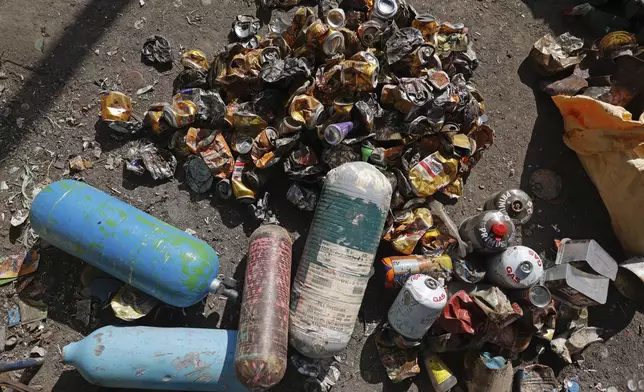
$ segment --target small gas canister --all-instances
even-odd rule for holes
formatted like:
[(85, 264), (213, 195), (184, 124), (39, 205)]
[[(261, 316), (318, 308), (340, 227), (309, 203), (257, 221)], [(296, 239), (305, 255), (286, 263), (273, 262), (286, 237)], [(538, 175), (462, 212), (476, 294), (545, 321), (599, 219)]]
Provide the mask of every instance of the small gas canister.
[(517, 189), (511, 189), (499, 192), (491, 196), (484, 204), (484, 210), (500, 210), (508, 215), (516, 225), (521, 225), (527, 223), (532, 216), (533, 212), (533, 203), (531, 198), (524, 191)]
[(531, 287), (540, 281), (543, 275), (543, 264), (541, 259), (535, 251), (525, 246), (512, 246), (502, 253), (494, 256), (487, 262), (487, 278), (492, 282), (503, 288), (516, 289), (523, 289)]
[(501, 211), (486, 211), (467, 219), (459, 226), (459, 233), (462, 239), (467, 243), (475, 250), (486, 253), (498, 253), (504, 251), (515, 238), (516, 232), (514, 224), (509, 216)]
[[(392, 329), (408, 341), (420, 341), (434, 322), (440, 315), (447, 302), (447, 295), (445, 290), (437, 280), (422, 274), (416, 274), (409, 278), (391, 306), (388, 312), (388, 320)], [(395, 342), (400, 345), (398, 341)]]

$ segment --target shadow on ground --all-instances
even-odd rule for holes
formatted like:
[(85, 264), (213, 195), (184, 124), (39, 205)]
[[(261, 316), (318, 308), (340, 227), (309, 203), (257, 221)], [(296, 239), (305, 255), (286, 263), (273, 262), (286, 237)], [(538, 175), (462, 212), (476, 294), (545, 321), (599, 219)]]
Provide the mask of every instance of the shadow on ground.
[[(117, 18), (133, 0), (91, 0), (74, 21), (70, 24), (49, 54), (34, 67), (26, 67), (31, 73), (7, 105), (12, 108), (19, 107), (26, 104), (32, 109), (22, 115), (25, 119), (23, 129), (29, 129), (36, 119), (51, 108), (77, 70), (83, 57), (87, 55), (93, 44), (99, 40)], [(0, 159), (5, 158), (9, 152), (16, 148), (22, 139), (24, 131), (15, 127), (7, 127), (11, 134), (4, 135), (4, 142), (0, 146)], [(2, 60), (0, 64), (4, 62), (15, 65), (22, 66), (9, 60)], [(9, 121), (14, 125), (16, 119), (10, 116)], [(45, 77), (47, 82), (43, 83)]]

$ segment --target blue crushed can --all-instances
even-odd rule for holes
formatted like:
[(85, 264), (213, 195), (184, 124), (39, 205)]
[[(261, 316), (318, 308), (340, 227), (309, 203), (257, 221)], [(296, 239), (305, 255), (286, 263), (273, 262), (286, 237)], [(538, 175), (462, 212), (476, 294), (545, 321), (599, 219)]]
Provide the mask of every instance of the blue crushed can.
[(80, 341), (68, 345), (63, 348), (63, 359), (64, 363), (74, 366), (88, 382), (103, 387), (192, 391), (245, 392), (249, 391), (236, 379), (234, 363), (237, 331), (212, 329), (135, 327), (106, 326), (95, 331)]
[(218, 291), (220, 284), (218, 277), (219, 267), (217, 254), (208, 244), (150, 215), (87, 184), (71, 180), (61, 180), (53, 183), (44, 188), (33, 201), (30, 218), (33, 229), (44, 240), (154, 297), (168, 304), (179, 307), (186, 307), (197, 303), (210, 292)]

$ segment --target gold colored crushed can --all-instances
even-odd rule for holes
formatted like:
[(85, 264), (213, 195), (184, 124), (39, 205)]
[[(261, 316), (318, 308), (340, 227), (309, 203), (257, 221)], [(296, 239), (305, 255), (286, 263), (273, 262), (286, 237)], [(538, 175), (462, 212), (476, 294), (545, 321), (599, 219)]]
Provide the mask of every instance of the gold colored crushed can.
[(100, 99), (101, 109), (101, 119), (105, 121), (129, 121), (132, 113), (132, 105), (130, 97), (120, 92), (114, 91), (101, 93)]
[(187, 69), (193, 69), (201, 71), (206, 71), (209, 69), (209, 65), (208, 60), (206, 56), (201, 50), (189, 50), (183, 53), (181, 57), (181, 64)]

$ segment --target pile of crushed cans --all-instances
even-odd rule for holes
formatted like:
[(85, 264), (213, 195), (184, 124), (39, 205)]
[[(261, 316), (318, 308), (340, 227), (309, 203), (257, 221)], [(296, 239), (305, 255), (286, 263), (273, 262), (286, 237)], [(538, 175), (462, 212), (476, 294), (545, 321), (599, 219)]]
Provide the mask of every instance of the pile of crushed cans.
[[(101, 95), (101, 129), (120, 139), (148, 133), (155, 143), (143, 143), (129, 150), (126, 169), (158, 179), (173, 178), (178, 162), (184, 163), (187, 184), (194, 193), (214, 192), (216, 197), (250, 205), (258, 218), (267, 220), (265, 188), (269, 176), (285, 176), (292, 180), (286, 198), (301, 210), (317, 211), (294, 283), (265, 277), (259, 282), (247, 273), (243, 299), (249, 298), (248, 288), (290, 293), (290, 315), (287, 297), (272, 304), (264, 301), (261, 308), (273, 306), (285, 312), (269, 329), (275, 336), (289, 336), (289, 343), (308, 358), (328, 358), (344, 350), (351, 336), (380, 239), (390, 242), (393, 255), (382, 259), (386, 288), (400, 290), (382, 325), (374, 332), (379, 355), (390, 379), (397, 382), (420, 373), (419, 352), (436, 391), (447, 391), (459, 382), (439, 356), (446, 352), (470, 350), (476, 354), (465, 356), (469, 391), (511, 391), (514, 373), (511, 362), (535, 340), (543, 351), (547, 345), (569, 363), (586, 345), (599, 340), (600, 330), (586, 326), (586, 307), (606, 302), (608, 283), (617, 273), (617, 265), (595, 241), (561, 241), (557, 259), (547, 270), (537, 251), (515, 244), (517, 228), (532, 216), (532, 199), (521, 190), (502, 191), (492, 196), (479, 214), (456, 226), (439, 202), (461, 198), (466, 177), (495, 138), (488, 124), (483, 98), (470, 80), (478, 64), (466, 27), (417, 12), (403, 0), (321, 0), (317, 9), (300, 7), (289, 22), (284, 11), (274, 9), (266, 36), (259, 37), (260, 21), (253, 16), (239, 15), (231, 29), (238, 40), (210, 61), (200, 50), (188, 50), (180, 56), (183, 69), (174, 81), (172, 102), (152, 104), (141, 122), (134, 120), (130, 97), (112, 90)], [(236, 368), (238, 380), (248, 388), (268, 388), (280, 382), (286, 366), (286, 347), (276, 348), (277, 363), (252, 353), (255, 348), (237, 344), (248, 366)], [(277, 229), (274, 233), (262, 226), (251, 239), (249, 267), (266, 272), (271, 259), (289, 261), (275, 274), (290, 276), (290, 238)], [(533, 387), (522, 391), (558, 390), (560, 386), (550, 368), (535, 363), (522, 369), (517, 381)], [(172, 47), (164, 37), (154, 35), (143, 44), (142, 59), (151, 65), (172, 66)], [(258, 337), (264, 332), (258, 324), (245, 325), (254, 315), (241, 313), (240, 336)], [(263, 2), (266, 8), (291, 8), (293, 1)], [(266, 251), (270, 237), (276, 251)]]

